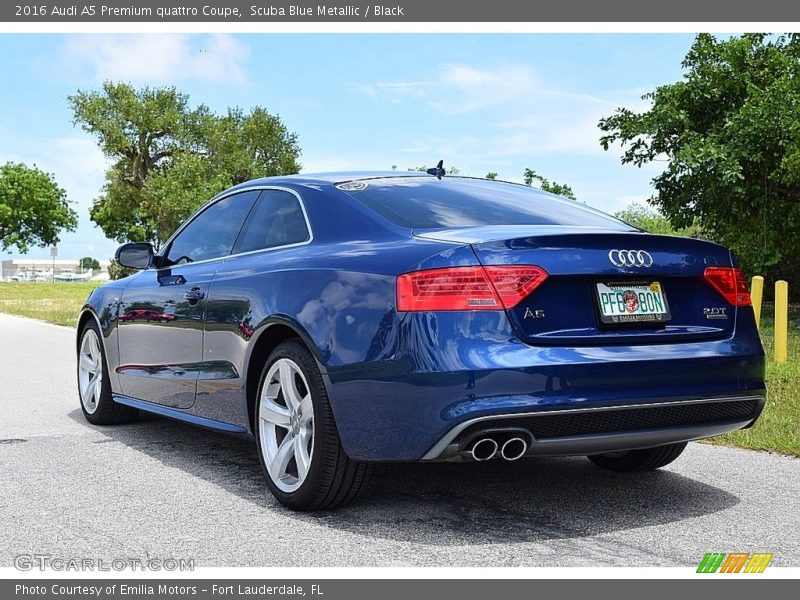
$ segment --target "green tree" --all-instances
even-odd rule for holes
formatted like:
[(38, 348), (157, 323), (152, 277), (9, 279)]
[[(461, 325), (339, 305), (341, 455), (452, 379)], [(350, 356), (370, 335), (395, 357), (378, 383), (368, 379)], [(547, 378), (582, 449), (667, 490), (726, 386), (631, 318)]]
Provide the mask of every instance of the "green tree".
[(790, 275), (800, 264), (800, 77), (800, 38), (796, 36), (771, 36), (751, 34), (719, 40), (708, 34), (697, 35), (682, 64), (685, 72), (681, 81), (660, 86), (643, 97), (652, 105), (641, 113), (624, 108), (598, 122), (603, 134), (599, 142), (607, 150), (615, 144), (622, 145), (622, 163), (640, 166), (657, 161), (664, 163), (664, 171), (652, 180), (656, 192), (650, 200), (676, 227), (687, 227), (699, 219), (704, 229), (716, 240), (734, 248), (747, 269)]
[(156, 239), (164, 240), (202, 203), (233, 184), (229, 173), (225, 173), (204, 156), (186, 152), (182, 152), (175, 155), (171, 161), (169, 169), (154, 172), (149, 179), (140, 204), (140, 209), (156, 232)]
[(533, 186), (534, 181), (540, 182), (536, 187), (544, 191), (570, 199), (576, 200), (573, 190), (569, 185), (550, 181), (529, 168), (525, 168), (523, 175), (523, 180), (526, 186)]
[(675, 228), (672, 224), (669, 219), (657, 211), (640, 203), (632, 203), (628, 207), (621, 211), (615, 213), (615, 217), (629, 224), (651, 233), (669, 235), (674, 235), (697, 238), (703, 237), (703, 233), (700, 226), (699, 222), (695, 222), (691, 225), (687, 227)]
[(498, 174), (499, 173), (493, 172), (488, 172), (485, 177), (487, 179), (491, 180), (495, 180)]
[(69, 99), (75, 123), (96, 137), (100, 148), (114, 162), (106, 173), (106, 182), (91, 211), (91, 217), (107, 235), (119, 241), (148, 240), (159, 246), (189, 214), (216, 193), (232, 185), (254, 178), (298, 172), (300, 151), (295, 134), (288, 131), (279, 118), (258, 106), (248, 112), (232, 107), (222, 116), (214, 114), (204, 104), (191, 109), (188, 96), (179, 92), (174, 87), (134, 89), (130, 84), (106, 82), (100, 91), (80, 91)]
[(89, 269), (98, 270), (100, 269), (100, 264), (98, 260), (92, 257), (84, 257), (79, 260), (79, 264), (81, 269), (85, 271)]
[(135, 269), (130, 269), (123, 267), (112, 257), (108, 268), (108, 272), (110, 280), (117, 280), (131, 275), (137, 272)]
[(224, 116), (205, 115), (200, 133), (202, 149), (189, 149), (208, 159), (214, 171), (230, 178), (231, 184), (238, 184), (253, 178), (298, 173), (300, 166), (297, 160), (300, 154), (296, 135), (288, 130), (278, 117), (269, 113), (263, 107), (254, 107), (248, 114), (239, 108), (230, 108)]
[(52, 176), (39, 170), (36, 166), (30, 167), (20, 163), (7, 163), (0, 167), (0, 249), (5, 250), (15, 246), (21, 253), (26, 253), (30, 246), (44, 246), (57, 244), (61, 230), (74, 231), (77, 225), (77, 215), (67, 202), (65, 190), (59, 187)]

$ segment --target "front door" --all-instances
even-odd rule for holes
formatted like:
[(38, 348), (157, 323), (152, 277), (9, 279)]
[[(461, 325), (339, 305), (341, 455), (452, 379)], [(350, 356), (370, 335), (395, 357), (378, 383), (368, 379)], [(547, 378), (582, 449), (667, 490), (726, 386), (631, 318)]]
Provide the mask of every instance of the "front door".
[(151, 269), (139, 274), (124, 291), (119, 312), (120, 365), (118, 369), (122, 391), (126, 396), (176, 408), (190, 408), (194, 401), (198, 371), (202, 363), (203, 321), (209, 286), (219, 263), (213, 262), (194, 265), (190, 263), (157, 270)]
[(194, 405), (198, 376), (203, 363), (204, 323), (207, 297), (215, 274), (229, 254), (245, 220), (260, 192), (250, 191), (227, 196), (206, 207), (189, 220), (157, 257), (157, 265), (134, 276), (122, 295), (118, 320), (120, 363), (118, 371), (122, 393), (126, 396), (174, 408), (186, 409)]

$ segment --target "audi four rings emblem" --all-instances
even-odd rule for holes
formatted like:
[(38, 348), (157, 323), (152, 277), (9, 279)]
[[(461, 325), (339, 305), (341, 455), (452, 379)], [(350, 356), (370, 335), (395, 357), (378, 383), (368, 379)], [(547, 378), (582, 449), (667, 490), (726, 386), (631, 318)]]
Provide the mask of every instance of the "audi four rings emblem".
[(608, 257), (611, 263), (618, 267), (643, 267), (648, 268), (652, 266), (654, 261), (652, 257), (647, 251), (641, 250), (623, 250), (613, 249), (608, 252)]

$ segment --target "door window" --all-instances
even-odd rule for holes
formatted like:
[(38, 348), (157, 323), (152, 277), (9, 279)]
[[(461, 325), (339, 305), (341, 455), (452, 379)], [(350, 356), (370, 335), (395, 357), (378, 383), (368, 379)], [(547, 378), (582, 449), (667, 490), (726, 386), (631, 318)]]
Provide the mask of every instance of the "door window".
[(259, 189), (231, 195), (211, 205), (193, 219), (174, 239), (167, 250), (164, 266), (207, 260), (227, 256), (231, 251), (244, 222), (260, 193)]
[(307, 242), (312, 238), (300, 203), (297, 197), (288, 192), (277, 190), (264, 190), (247, 220), (233, 250), (234, 254)]

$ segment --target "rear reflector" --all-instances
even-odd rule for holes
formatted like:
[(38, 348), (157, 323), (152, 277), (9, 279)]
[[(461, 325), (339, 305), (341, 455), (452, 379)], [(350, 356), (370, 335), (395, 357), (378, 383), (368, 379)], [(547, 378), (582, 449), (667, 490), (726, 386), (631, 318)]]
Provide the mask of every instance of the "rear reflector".
[(718, 292), (731, 304), (735, 306), (747, 306), (751, 305), (751, 299), (746, 280), (740, 268), (728, 267), (706, 267), (704, 274), (706, 282)]
[(455, 311), (478, 310), (503, 310), (511, 309), (536, 289), (547, 277), (546, 271), (538, 266), (516, 266), (459, 267), (425, 270), (399, 275), (397, 282), (397, 310), (402, 311)]

